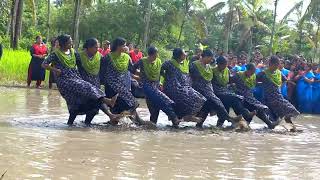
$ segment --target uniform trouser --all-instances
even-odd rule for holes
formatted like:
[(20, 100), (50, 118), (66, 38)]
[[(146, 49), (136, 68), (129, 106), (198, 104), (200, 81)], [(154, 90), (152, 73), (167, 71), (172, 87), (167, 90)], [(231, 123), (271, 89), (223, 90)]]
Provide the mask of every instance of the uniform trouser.
[(147, 107), (148, 107), (150, 114), (150, 121), (156, 123), (157, 123), (158, 118), (160, 110), (162, 110), (168, 117), (171, 121), (177, 118), (177, 116), (172, 105), (173, 104), (162, 105), (158, 105), (161, 103), (157, 102), (155, 103), (150, 100), (151, 99), (146, 98)]
[(211, 111), (216, 111), (217, 113), (218, 118), (218, 122), (222, 122), (222, 125), (224, 121), (229, 119), (230, 118), (228, 113), (224, 106), (218, 103), (211, 100), (207, 100), (200, 111), (197, 116), (198, 117), (202, 118), (202, 123), (204, 122), (208, 115)]
[[(249, 122), (250, 121), (252, 120), (252, 116), (250, 115), (250, 111), (244, 107), (242, 100), (241, 100), (236, 96), (235, 96), (228, 94), (221, 94), (217, 95), (220, 99), (224, 105), (226, 110), (227, 110), (228, 112), (231, 107), (234, 111), (236, 115), (242, 115), (245, 120)], [(218, 120), (218, 124), (222, 123), (223, 125), (223, 122), (219, 121)]]
[[(246, 102), (244, 104), (246, 108), (250, 111), (252, 111), (256, 110), (257, 112), (256, 116), (259, 118), (269, 126), (267, 127), (271, 127), (272, 125), (271, 114), (268, 114), (268, 110), (266, 109), (258, 108), (255, 106)], [(253, 120), (251, 118), (251, 120), (247, 122), (249, 123)]]

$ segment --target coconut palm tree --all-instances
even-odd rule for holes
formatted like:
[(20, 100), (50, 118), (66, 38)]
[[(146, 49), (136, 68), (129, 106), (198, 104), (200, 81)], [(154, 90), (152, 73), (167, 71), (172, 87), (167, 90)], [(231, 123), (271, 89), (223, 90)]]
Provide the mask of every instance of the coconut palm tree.
[(249, 42), (249, 47), (248, 60), (252, 59), (251, 58), (253, 47), (253, 43), (254, 29), (258, 29), (262, 30), (265, 34), (270, 34), (271, 32), (270, 28), (263, 22), (259, 19), (261, 16), (263, 12), (263, 5), (267, 2), (264, 0), (243, 0), (241, 4), (241, 14), (239, 23), (240, 31), (240, 43), (239, 47), (243, 46), (244, 44)]

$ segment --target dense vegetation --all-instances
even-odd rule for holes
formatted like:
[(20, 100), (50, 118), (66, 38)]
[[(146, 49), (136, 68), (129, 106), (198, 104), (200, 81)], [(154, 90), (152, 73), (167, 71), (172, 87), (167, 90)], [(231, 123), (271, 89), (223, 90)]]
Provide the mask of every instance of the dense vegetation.
[[(0, 5), (0, 40), (6, 48), (10, 47), (16, 49), (28, 49), (34, 40), (35, 36), (41, 34), (48, 39), (65, 32), (73, 35), (76, 48), (88, 37), (96, 37), (100, 40), (111, 40), (118, 36), (123, 36), (129, 41), (139, 45), (143, 48), (151, 44), (158, 46), (164, 52), (178, 45), (192, 50), (199, 41), (213, 48), (219, 48), (236, 52), (245, 51), (250, 53), (254, 47), (260, 47), (265, 55), (279, 51), (285, 54), (302, 54), (309, 60), (318, 60), (319, 51), (318, 45), (320, 21), (320, 3), (316, 0), (298, 2), (293, 9), (289, 10), (287, 15), (280, 21), (275, 23), (276, 11), (267, 9), (265, 4), (274, 5), (276, 10), (278, 2), (283, 0), (222, 0), (211, 8), (207, 8), (203, 0), (53, 0), (1, 0)], [(303, 6), (308, 8), (304, 11)]]

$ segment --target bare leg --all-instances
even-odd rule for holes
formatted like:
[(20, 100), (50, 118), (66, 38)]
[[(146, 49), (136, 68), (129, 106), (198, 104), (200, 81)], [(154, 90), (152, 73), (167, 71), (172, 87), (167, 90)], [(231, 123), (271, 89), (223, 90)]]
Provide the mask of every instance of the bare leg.
[(104, 103), (111, 107), (115, 107), (114, 106), (118, 97), (118, 94), (116, 94), (116, 95), (111, 98), (112, 99), (104, 98), (102, 99)]
[(105, 114), (109, 116), (110, 120), (111, 123), (116, 124), (117, 124), (119, 120), (122, 116), (123, 115), (118, 114), (120, 115), (112, 114), (111, 112), (107, 105), (105, 103), (101, 103), (100, 108)]

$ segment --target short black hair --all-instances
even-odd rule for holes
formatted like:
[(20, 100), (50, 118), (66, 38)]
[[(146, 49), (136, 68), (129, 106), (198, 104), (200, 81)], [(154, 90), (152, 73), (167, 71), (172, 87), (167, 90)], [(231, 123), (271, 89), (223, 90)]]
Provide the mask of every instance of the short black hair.
[(147, 52), (149, 56), (156, 54), (158, 51), (158, 49), (156, 47), (152, 46), (149, 47)]
[(255, 68), (255, 64), (251, 63), (250, 63), (246, 65), (246, 69), (249, 70), (251, 70)]
[(42, 38), (41, 37), (39, 34), (37, 37), (36, 35), (36, 41), (38, 38)]
[(58, 40), (57, 37), (53, 37), (51, 40), (51, 42), (50, 42), (52, 47), (54, 47), (56, 41)]
[(98, 40), (95, 38), (90, 38), (86, 40), (83, 46), (84, 50), (85, 49), (91, 48), (97, 45), (98, 44)]
[(124, 39), (125, 38), (119, 37), (117, 38), (112, 42), (111, 47), (111, 52), (112, 52), (116, 51), (119, 46), (122, 46), (126, 44), (126, 40)]
[(216, 60), (216, 62), (218, 65), (221, 64), (226, 64), (227, 62), (226, 58), (223, 56), (219, 56)]
[(67, 43), (71, 38), (71, 36), (67, 34), (63, 34), (63, 35), (58, 36), (58, 38), (57, 38), (59, 42), (59, 46), (61, 47), (65, 47)]
[(204, 49), (201, 55), (203, 57), (213, 57), (214, 55), (213, 51), (209, 49), (205, 49), (205, 51)]
[(280, 60), (278, 56), (274, 55), (272, 56), (271, 57), (269, 63), (270, 64), (274, 65), (275, 64), (280, 64)]
[(183, 49), (181, 48), (174, 48), (173, 53), (172, 59), (173, 57), (173, 59), (178, 60), (181, 56), (183, 53)]

